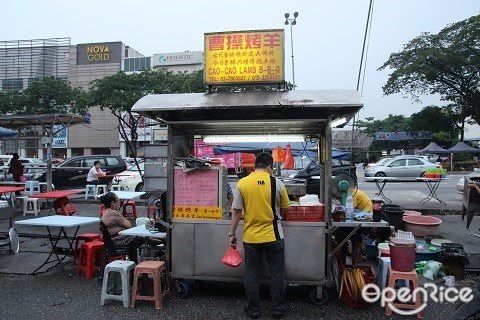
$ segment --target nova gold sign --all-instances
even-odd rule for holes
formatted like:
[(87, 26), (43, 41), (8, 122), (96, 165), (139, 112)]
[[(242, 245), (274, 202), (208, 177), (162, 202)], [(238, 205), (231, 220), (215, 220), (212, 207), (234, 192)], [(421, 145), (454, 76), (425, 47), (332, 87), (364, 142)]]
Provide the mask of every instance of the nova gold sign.
[(94, 46), (88, 46), (87, 49), (87, 59), (89, 62), (104, 61), (108, 61), (110, 58), (110, 50), (108, 46), (104, 45), (96, 45)]

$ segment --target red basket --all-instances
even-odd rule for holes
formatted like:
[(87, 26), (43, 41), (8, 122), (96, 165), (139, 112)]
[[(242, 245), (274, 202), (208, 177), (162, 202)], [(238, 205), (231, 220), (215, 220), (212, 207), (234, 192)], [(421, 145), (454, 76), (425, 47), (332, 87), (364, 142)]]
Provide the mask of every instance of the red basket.
[[(349, 295), (347, 290), (343, 290), (341, 298), (344, 304), (349, 307), (354, 308), (366, 308), (370, 306), (371, 304), (367, 302), (363, 301), (357, 301), (359, 302), (354, 301), (352, 297)], [(364, 274), (363, 276), (366, 284), (373, 283), (375, 283), (376, 279), (376, 276), (372, 266), (364, 265), (358, 265), (357, 268), (360, 268)], [(346, 265), (345, 268), (352, 268), (354, 267), (350, 265)]]
[(323, 205), (319, 206), (290, 206), (287, 210), (284, 217), (286, 221), (298, 221), (319, 222), (324, 222), (324, 214), (325, 210)]
[(407, 247), (409, 246), (394, 246), (390, 245), (390, 250), (391, 266), (393, 270), (404, 272), (408, 272), (413, 270), (414, 268), (416, 250), (415, 246)]

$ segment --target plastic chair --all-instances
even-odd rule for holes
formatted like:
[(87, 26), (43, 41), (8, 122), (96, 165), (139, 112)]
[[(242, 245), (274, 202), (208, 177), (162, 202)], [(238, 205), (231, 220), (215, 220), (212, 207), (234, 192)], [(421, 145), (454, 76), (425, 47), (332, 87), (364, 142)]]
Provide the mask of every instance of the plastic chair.
[(32, 195), (38, 193), (40, 193), (40, 185), (39, 181), (26, 181), (25, 184), (25, 188), (24, 193), (27, 195)]
[(83, 243), (80, 249), (79, 260), (77, 272), (79, 275), (83, 270), (86, 275), (86, 279), (92, 279), (95, 272), (101, 270), (102, 252), (103, 254), (104, 243), (100, 241), (94, 241), (92, 242), (87, 242)]
[(129, 246), (115, 246), (112, 240), (107, 228), (103, 222), (100, 222), (100, 227), (104, 244), (104, 260), (102, 266), (102, 270), (104, 270), (109, 260), (124, 260), (129, 254)]
[(107, 189), (107, 185), (96, 185), (95, 190), (95, 196), (106, 193), (108, 191)]
[[(395, 289), (395, 284), (397, 280), (406, 280), (407, 284), (412, 283), (412, 285), (410, 288), (411, 292), (412, 292), (419, 287), (418, 279), (418, 275), (415, 271), (411, 271), (407, 272), (397, 271), (389, 267), (388, 274), (387, 287)], [(422, 304), (420, 292), (417, 292), (415, 302), (410, 304), (408, 303), (391, 303), (395, 308), (402, 309), (408, 309), (412, 310), (420, 308)], [(385, 313), (388, 317), (392, 315), (392, 311), (388, 302), (385, 306)], [(417, 312), (417, 318), (422, 318), (423, 316), (422, 312)], [(391, 298), (391, 293), (387, 293), (387, 298)]]
[(126, 218), (130, 217), (134, 220), (138, 219), (137, 218), (136, 208), (136, 204), (135, 201), (131, 200), (127, 200), (129, 201), (124, 202), (123, 206), (123, 210), (122, 215)]
[(96, 191), (96, 185), (86, 185), (85, 195), (85, 199), (91, 199), (89, 198), (95, 199)]
[(35, 215), (36, 216), (38, 215), (40, 211), (39, 206), (39, 199), (37, 198), (25, 198), (23, 204), (23, 216), (26, 216), (26, 214), (31, 213)]
[[(162, 301), (165, 296), (170, 296), (168, 273), (166, 267), (165, 262), (161, 261), (145, 261), (138, 264), (135, 268), (134, 279), (132, 293), (131, 303), (131, 307), (135, 307), (136, 300), (154, 301), (156, 309), (160, 309), (164, 306)], [(138, 294), (138, 278), (141, 274), (142, 278), (142, 290), (145, 289), (146, 283), (148, 279), (148, 275), (152, 275), (153, 279), (153, 287), (154, 291), (153, 296), (144, 295)], [(162, 286), (162, 273), (164, 278), (163, 283), (163, 289)]]
[[(118, 300), (123, 302), (123, 306), (127, 309), (130, 304), (130, 275), (136, 264), (132, 261), (126, 261), (118, 260), (110, 263), (106, 266), (104, 271), (102, 288), (101, 297), (101, 305), (105, 305), (105, 300)], [(107, 287), (110, 273), (114, 273), (113, 276), (113, 294), (107, 293)], [(121, 288), (121, 294), (115, 294), (115, 291)], [(119, 273), (121, 277), (117, 277), (117, 273)], [(119, 285), (118, 280), (120, 280), (120, 284)]]
[(54, 210), (57, 215), (61, 215), (70, 216), (77, 212), (76, 208), (70, 201), (67, 197), (57, 198), (53, 203), (53, 206)]
[(78, 259), (79, 253), (79, 249), (78, 247), (79, 241), (88, 242), (97, 241), (101, 241), (102, 239), (100, 235), (101, 234), (91, 233), (86, 233), (77, 235), (75, 241), (74, 254), (73, 263), (75, 263)]

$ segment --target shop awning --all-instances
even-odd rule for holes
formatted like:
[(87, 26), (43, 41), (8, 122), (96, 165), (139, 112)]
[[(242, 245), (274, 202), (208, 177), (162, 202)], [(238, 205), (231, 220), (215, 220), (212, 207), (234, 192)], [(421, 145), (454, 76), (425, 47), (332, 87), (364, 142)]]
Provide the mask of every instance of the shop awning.
[(356, 90), (294, 90), (279, 92), (268, 91), (256, 92), (231, 92), (168, 94), (147, 95), (136, 102), (132, 108), (133, 112), (141, 113), (168, 125), (173, 125), (177, 128), (196, 134), (249, 134), (318, 134), (320, 128), (328, 123), (328, 119), (345, 118), (348, 122), (363, 106), (360, 96)]

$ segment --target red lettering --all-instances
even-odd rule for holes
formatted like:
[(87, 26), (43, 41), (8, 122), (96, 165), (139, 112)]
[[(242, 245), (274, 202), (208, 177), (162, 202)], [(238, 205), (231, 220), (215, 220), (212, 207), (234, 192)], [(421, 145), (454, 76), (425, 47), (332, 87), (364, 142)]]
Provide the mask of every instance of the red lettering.
[(227, 50), (243, 49), (243, 39), (241, 35), (228, 35), (227, 38)]
[(245, 48), (248, 49), (257, 49), (261, 48), (261, 36), (258, 34), (247, 34), (245, 37), (245, 41), (246, 43)]
[(263, 40), (263, 44), (265, 47), (269, 47), (271, 48), (280, 46), (280, 34), (278, 33), (266, 33), (264, 36)]
[(208, 40), (209, 45), (209, 49), (210, 51), (217, 50), (223, 50), (224, 48), (224, 36), (222, 35), (218, 35), (216, 36), (210, 36)]

